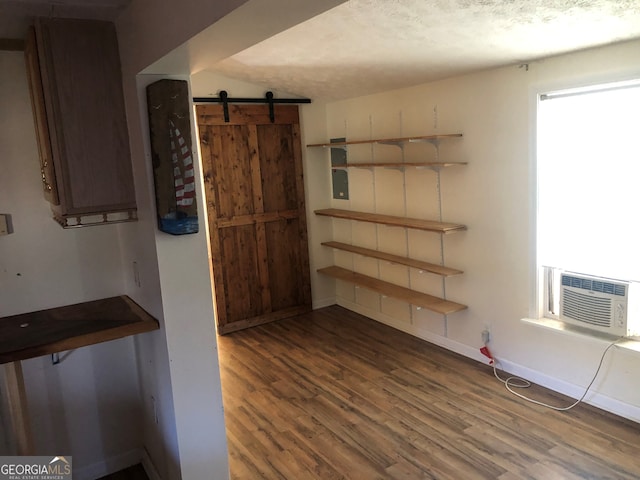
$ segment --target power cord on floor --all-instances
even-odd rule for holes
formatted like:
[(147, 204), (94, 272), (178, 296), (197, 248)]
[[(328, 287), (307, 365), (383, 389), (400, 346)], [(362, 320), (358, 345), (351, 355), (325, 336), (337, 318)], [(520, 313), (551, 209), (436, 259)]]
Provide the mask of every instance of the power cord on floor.
[(558, 411), (568, 411), (583, 401), (596, 379), (600, 371), (607, 353), (611, 348), (625, 338), (621, 337), (610, 343), (602, 353), (598, 366), (593, 377), (581, 397), (572, 404), (565, 407), (559, 407), (542, 402), (528, 397), (518, 392), (513, 390), (513, 388), (527, 388), (531, 386), (530, 382), (518, 376), (511, 376), (505, 379), (501, 378), (497, 372), (497, 364), (500, 362), (492, 356), (486, 345), (481, 348), (481, 352), (490, 359), (490, 363), (493, 367), (494, 376), (504, 384), (506, 389), (513, 394), (529, 402), (551, 409)]

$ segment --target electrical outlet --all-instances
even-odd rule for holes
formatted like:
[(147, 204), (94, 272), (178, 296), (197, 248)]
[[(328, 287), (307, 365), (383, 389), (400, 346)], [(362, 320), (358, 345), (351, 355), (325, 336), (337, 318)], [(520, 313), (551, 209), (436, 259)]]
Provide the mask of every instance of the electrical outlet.
[(482, 340), (483, 344), (486, 344), (490, 342), (491, 338), (491, 334), (489, 328), (490, 327), (485, 327), (485, 328), (481, 333)]

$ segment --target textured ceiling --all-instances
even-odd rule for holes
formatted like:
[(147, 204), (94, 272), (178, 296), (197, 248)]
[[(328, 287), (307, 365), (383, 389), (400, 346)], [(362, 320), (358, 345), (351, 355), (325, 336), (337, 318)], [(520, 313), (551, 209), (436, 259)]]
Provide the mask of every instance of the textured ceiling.
[[(336, 100), (403, 87), (497, 66), (529, 62), (548, 56), (640, 37), (640, 0), (350, 0), (338, 6), (222, 60), (219, 56), (199, 59), (196, 70), (208, 70), (278, 91), (316, 99)], [(33, 16), (47, 15), (110, 19), (115, 17), (131, 0), (0, 0), (0, 37), (22, 37)], [(232, 34), (246, 37), (249, 46), (253, 32), (237, 27)], [(267, 19), (246, 18), (247, 30), (255, 30), (251, 25)], [(283, 8), (279, 13), (284, 18), (291, 16), (289, 10)]]
[(407, 86), (496, 66), (524, 62), (561, 53), (640, 37), (640, 0), (351, 0), (226, 59), (209, 66), (208, 70), (270, 88), (316, 99), (334, 99), (347, 98)]

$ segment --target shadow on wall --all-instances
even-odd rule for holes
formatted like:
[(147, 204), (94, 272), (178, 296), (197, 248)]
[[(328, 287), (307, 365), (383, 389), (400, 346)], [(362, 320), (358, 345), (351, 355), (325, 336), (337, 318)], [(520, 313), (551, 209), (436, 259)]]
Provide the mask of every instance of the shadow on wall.
[[(131, 367), (135, 363), (133, 341), (127, 338), (61, 353), (59, 364), (53, 365), (50, 355), (22, 361), (36, 455), (69, 454), (74, 457), (74, 469), (80, 478), (93, 478), (108, 473), (110, 464), (139, 462), (142, 442), (142, 428), (137, 370)], [(115, 465), (121, 469), (128, 465)]]
[(14, 441), (8, 434), (11, 430), (10, 420), (7, 415), (8, 409), (8, 402), (5, 391), (5, 383), (4, 368), (0, 367), (0, 456), (14, 455), (16, 452), (16, 447)]

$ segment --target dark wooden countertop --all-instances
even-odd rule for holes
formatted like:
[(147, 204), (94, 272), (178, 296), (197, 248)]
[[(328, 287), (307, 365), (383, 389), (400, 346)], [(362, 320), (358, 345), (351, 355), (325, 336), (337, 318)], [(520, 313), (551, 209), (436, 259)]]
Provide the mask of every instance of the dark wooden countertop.
[(0, 318), (0, 364), (51, 354), (159, 329), (159, 322), (134, 302), (127, 296), (119, 296), (67, 306)]

